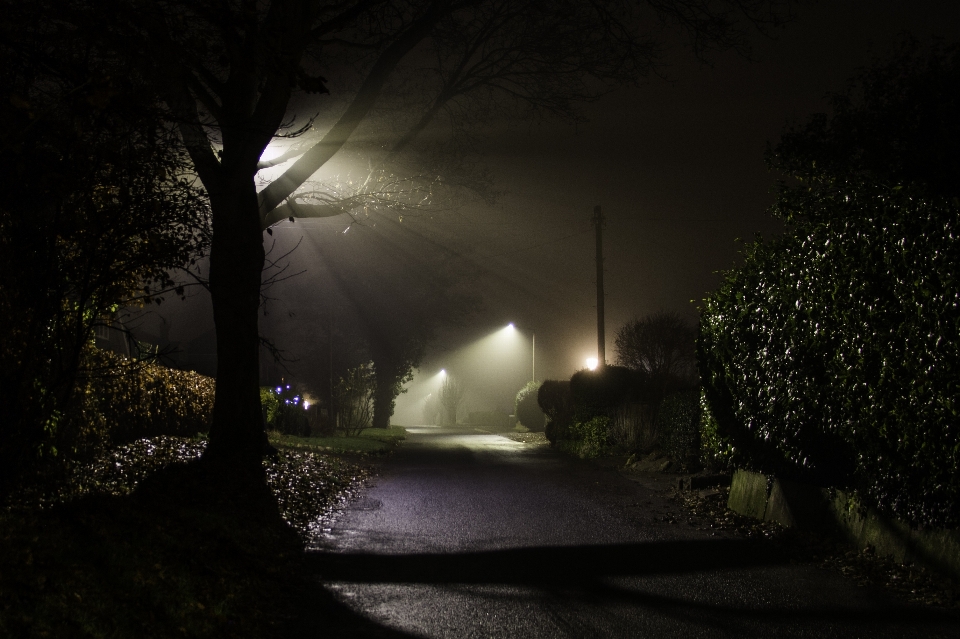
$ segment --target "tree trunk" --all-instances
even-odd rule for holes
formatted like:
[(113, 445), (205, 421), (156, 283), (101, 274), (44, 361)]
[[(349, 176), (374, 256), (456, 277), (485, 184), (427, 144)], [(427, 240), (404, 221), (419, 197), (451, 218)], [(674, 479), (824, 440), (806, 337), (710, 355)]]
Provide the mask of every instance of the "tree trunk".
[(252, 178), (224, 181), (223, 187), (210, 194), (214, 230), (210, 260), (210, 287), (217, 341), (217, 369), (214, 414), (205, 458), (225, 462), (239, 470), (260, 468), (260, 462), (268, 447), (263, 421), (259, 391), (259, 346), (258, 313), (264, 253), (257, 196)]
[(374, 366), (376, 382), (374, 398), (374, 410), (372, 424), (372, 428), (389, 428), (390, 420), (394, 412), (396, 395), (395, 390), (398, 386), (397, 372), (394, 367), (375, 361)]

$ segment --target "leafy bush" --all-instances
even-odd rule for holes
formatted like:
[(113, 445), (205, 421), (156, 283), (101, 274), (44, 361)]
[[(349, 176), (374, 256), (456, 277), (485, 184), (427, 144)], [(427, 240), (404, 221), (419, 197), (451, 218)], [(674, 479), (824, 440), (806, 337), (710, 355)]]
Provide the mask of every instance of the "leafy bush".
[(546, 419), (546, 415), (541, 409), (538, 403), (538, 395), (541, 384), (534, 381), (529, 382), (517, 393), (515, 401), (515, 415), (520, 424), (531, 431), (538, 432), (544, 430)]
[(709, 469), (716, 472), (730, 471), (732, 466), (731, 461), (734, 451), (729, 439), (721, 434), (717, 422), (712, 413), (705, 393), (701, 388), (700, 397), (700, 420), (699, 437), (701, 444), (700, 458), (702, 463)]
[(741, 269), (727, 274), (720, 289), (704, 302), (698, 351), (706, 394), (721, 437), (729, 438), (735, 463), (782, 475), (792, 475), (827, 485), (859, 487), (866, 503), (917, 524), (960, 525), (960, 447), (956, 393), (960, 380), (960, 300), (955, 264), (960, 263), (960, 206), (955, 202), (917, 200), (904, 190), (855, 196), (830, 220), (801, 223), (794, 232), (771, 244), (755, 243)]
[(260, 387), (260, 394), (261, 406), (264, 424), (269, 428), (273, 421), (275, 413), (279, 404), (278, 395), (274, 388), (268, 387)]
[(792, 179), (781, 183), (772, 212), (795, 225), (787, 236), (768, 246), (758, 242), (748, 250), (745, 267), (729, 274), (703, 309), (699, 353), (705, 393), (716, 425), (717, 451), (728, 450), (732, 462), (822, 483), (856, 488), (861, 503), (918, 525), (960, 526), (960, 446), (957, 395), (960, 379), (960, 292), (956, 266), (960, 261), (960, 204), (956, 160), (960, 134), (956, 113), (960, 99), (960, 44), (925, 47), (907, 38), (889, 57), (875, 61), (832, 100), (833, 113), (813, 116), (805, 125), (789, 128), (768, 156), (768, 164)]
[(73, 462), (86, 460), (106, 448), (147, 437), (168, 436), (193, 436), (208, 429), (212, 415), (216, 380), (196, 373), (171, 369), (154, 364), (134, 361), (110, 352), (90, 348), (84, 352), (82, 366), (73, 400), (59, 416), (54, 427), (49, 429), (39, 451), (44, 474), (58, 474)]
[(585, 421), (574, 421), (569, 428), (569, 439), (562, 440), (560, 446), (562, 450), (575, 454), (583, 459), (592, 459), (598, 457), (607, 446), (610, 419), (604, 416), (599, 416)]

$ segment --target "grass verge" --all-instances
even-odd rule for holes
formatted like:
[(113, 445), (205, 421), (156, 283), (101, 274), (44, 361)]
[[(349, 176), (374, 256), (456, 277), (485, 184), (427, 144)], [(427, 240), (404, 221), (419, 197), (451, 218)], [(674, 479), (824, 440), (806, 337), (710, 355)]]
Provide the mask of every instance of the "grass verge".
[(400, 443), (406, 436), (406, 432), (402, 427), (392, 426), (386, 429), (369, 428), (362, 431), (359, 436), (353, 437), (342, 436), (300, 437), (273, 432), (268, 433), (271, 444), (278, 448), (304, 450), (319, 452), (331, 452), (341, 454), (354, 454), (381, 455), (387, 453)]

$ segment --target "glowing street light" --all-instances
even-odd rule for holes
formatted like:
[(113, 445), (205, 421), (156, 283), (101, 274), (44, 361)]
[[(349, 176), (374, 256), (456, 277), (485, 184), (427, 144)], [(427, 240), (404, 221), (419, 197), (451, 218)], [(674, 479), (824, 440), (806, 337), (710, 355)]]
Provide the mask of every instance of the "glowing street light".
[(598, 363), (598, 358), (592, 357), (586, 359), (586, 365), (589, 370), (596, 370)]

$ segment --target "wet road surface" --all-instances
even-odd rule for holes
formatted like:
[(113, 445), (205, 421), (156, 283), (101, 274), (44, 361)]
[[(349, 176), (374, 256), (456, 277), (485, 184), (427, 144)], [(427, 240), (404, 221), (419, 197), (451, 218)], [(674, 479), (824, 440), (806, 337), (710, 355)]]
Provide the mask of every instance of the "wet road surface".
[[(813, 566), (793, 565), (762, 544), (693, 526), (684, 511), (664, 498), (666, 483), (658, 486), (652, 478), (639, 483), (588, 463), (564, 457), (547, 447), (524, 444), (483, 432), (422, 427), (411, 429), (407, 441), (386, 461), (364, 496), (349, 506), (336, 521), (321, 546), (308, 553), (308, 565), (327, 591), (354, 617), (369, 620), (359, 636), (452, 638), (471, 637), (870, 637), (960, 637), (960, 620), (955, 616), (895, 602), (879, 591), (858, 587), (834, 573)], [(336, 636), (337, 629), (330, 627), (316, 636)]]

